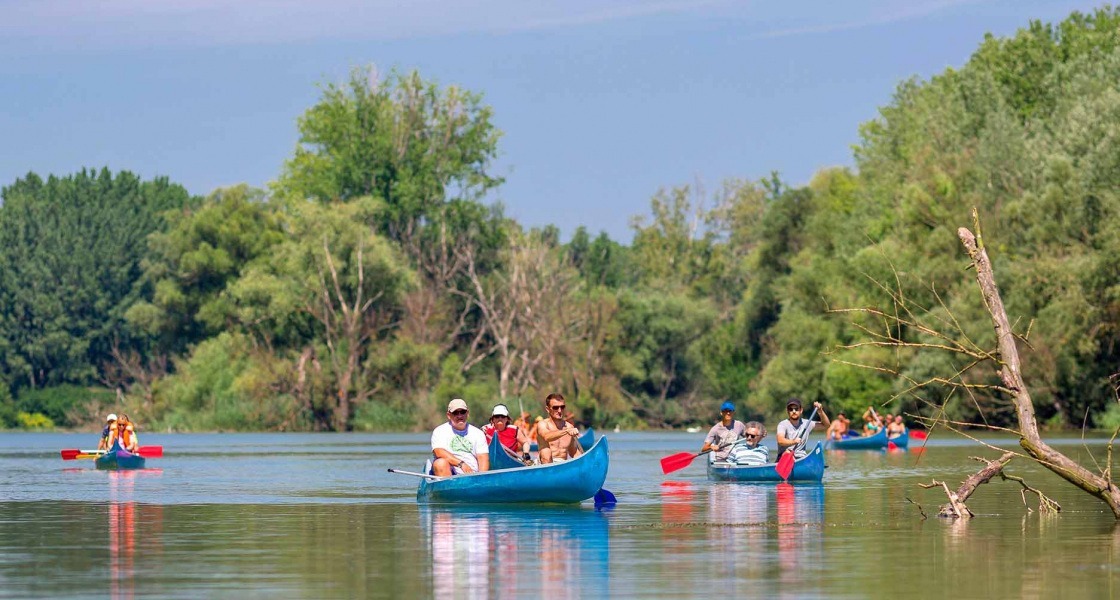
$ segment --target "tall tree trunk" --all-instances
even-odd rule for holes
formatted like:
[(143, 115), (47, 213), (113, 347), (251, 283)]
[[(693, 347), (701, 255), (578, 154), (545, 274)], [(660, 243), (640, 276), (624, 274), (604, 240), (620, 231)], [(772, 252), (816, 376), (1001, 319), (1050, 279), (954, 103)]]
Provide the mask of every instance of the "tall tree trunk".
[(1020, 361), (1012, 330), (995, 279), (990, 260), (985, 250), (980, 232), (978, 213), (973, 208), (973, 222), (978, 234), (974, 235), (968, 228), (958, 228), (958, 236), (967, 250), (973, 265), (985, 305), (991, 317), (998, 341), (1000, 376), (1005, 387), (1011, 392), (1020, 427), (1020, 446), (1034, 459), (1064, 479), (1105, 502), (1120, 520), (1120, 488), (1110, 481), (1111, 465), (1106, 468), (1107, 477), (1095, 474), (1049, 446), (1041, 439), (1030, 395), (1021, 373)]

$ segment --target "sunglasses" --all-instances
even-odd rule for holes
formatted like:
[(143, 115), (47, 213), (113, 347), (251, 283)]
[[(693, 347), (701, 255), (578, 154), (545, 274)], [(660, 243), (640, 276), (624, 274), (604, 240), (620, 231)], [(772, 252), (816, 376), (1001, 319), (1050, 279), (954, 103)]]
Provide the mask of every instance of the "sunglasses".
[(451, 415), (456, 416), (461, 416), (465, 415), (469, 413), (469, 411), (465, 409), (459, 409), (450, 413)]
[(566, 405), (561, 404), (563, 405), (556, 405), (550, 406), (550, 410), (562, 410), (566, 408)]
[(730, 410), (726, 409), (721, 411), (722, 414), (734, 414), (735, 411), (734, 410)]
[(752, 439), (760, 437), (760, 434), (755, 434), (747, 433), (746, 435), (745, 433), (745, 438), (750, 439)]

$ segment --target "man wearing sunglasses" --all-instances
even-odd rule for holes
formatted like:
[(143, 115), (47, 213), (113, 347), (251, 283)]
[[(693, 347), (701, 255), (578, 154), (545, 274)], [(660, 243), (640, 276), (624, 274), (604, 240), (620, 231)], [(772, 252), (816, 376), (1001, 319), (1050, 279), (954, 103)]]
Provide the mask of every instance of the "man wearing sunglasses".
[(779, 454), (789, 449), (794, 449), (796, 459), (802, 458), (806, 455), (805, 442), (817, 423), (822, 424), (826, 429), (832, 425), (820, 401), (813, 403), (818, 420), (802, 420), (803, 410), (802, 403), (799, 398), (793, 397), (787, 403), (786, 409), (789, 418), (780, 422), (777, 428), (777, 441)]
[(742, 422), (734, 419), (735, 405), (729, 401), (724, 401), (720, 407), (721, 421), (717, 422), (710, 430), (700, 451), (702, 453), (712, 451), (713, 456), (710, 460), (718, 462), (727, 460), (733, 443), (744, 437), (746, 427)]
[(487, 471), (489, 467), (488, 446), (483, 432), (468, 423), (469, 409), (463, 399), (452, 399), (447, 408), (448, 422), (436, 427), (431, 436), (432, 451), (435, 457), (432, 464), (432, 474), (444, 477), (453, 475)]
[(728, 457), (729, 461), (737, 464), (755, 466), (769, 463), (769, 448), (761, 444), (762, 439), (766, 436), (766, 430), (763, 424), (757, 420), (746, 423), (744, 438), (734, 445)]
[(538, 445), (540, 449), (538, 457), (541, 464), (548, 464), (553, 462), (566, 460), (577, 457), (582, 451), (578, 443), (579, 430), (565, 419), (566, 404), (563, 396), (557, 392), (546, 396), (545, 405), (548, 417), (537, 423), (537, 433)]

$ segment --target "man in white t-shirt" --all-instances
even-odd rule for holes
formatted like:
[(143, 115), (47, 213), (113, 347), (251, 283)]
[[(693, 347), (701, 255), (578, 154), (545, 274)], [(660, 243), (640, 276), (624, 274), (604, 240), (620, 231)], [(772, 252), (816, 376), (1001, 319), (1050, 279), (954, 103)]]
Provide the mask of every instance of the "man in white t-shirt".
[(468, 423), (469, 409), (463, 399), (453, 399), (449, 404), (447, 410), (448, 422), (436, 427), (431, 436), (431, 444), (434, 457), (432, 465), (432, 473), (437, 476), (450, 476), (454, 474), (460, 474), (489, 471), (489, 461), (488, 446), (483, 432)]

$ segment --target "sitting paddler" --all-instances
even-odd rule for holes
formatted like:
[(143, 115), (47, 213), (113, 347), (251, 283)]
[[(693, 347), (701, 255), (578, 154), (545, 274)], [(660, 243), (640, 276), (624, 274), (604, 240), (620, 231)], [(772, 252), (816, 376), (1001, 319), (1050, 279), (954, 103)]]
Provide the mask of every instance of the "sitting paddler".
[(456, 398), (449, 403), (447, 409), (448, 422), (440, 425), (434, 429), (431, 438), (431, 445), (434, 458), (432, 465), (432, 475), (444, 477), (460, 474), (488, 471), (490, 466), (488, 448), (485, 436), (482, 431), (466, 422), (470, 411), (464, 400)]
[(826, 433), (826, 439), (839, 441), (844, 439), (850, 435), (850, 421), (843, 412), (838, 412), (835, 419), (831, 423)]
[(810, 421), (802, 419), (803, 404), (799, 398), (793, 397), (787, 403), (786, 407), (788, 418), (780, 422), (777, 429), (777, 439), (779, 455), (791, 448), (796, 448), (795, 459), (799, 459), (806, 456), (807, 452), (802, 441), (807, 439), (818, 422), (829, 428), (831, 423), (820, 402), (813, 403), (820, 421), (814, 420)]
[(106, 426), (103, 428), (98, 446), (98, 450), (104, 451), (110, 448), (109, 442), (110, 434), (116, 427), (117, 415), (111, 412), (106, 419)]
[(752, 466), (765, 464), (770, 462), (770, 452), (768, 447), (761, 444), (762, 440), (766, 434), (766, 430), (763, 424), (757, 421), (746, 422), (743, 440), (734, 443), (728, 456), (728, 461), (740, 465), (747, 465)]
[(530, 443), (527, 435), (518, 427), (511, 424), (508, 408), (503, 404), (498, 404), (493, 408), (489, 423), (483, 427), (482, 431), (486, 438), (488, 446), (495, 435), (497, 435), (502, 446), (514, 457), (521, 456), (522, 460), (528, 461)]
[(127, 415), (122, 413), (116, 421), (116, 427), (110, 430), (109, 437), (107, 441), (107, 448), (112, 449), (116, 443), (120, 448), (135, 454), (138, 450), (138, 437), (135, 432), (135, 428)]
[(720, 407), (721, 420), (710, 429), (699, 453), (713, 452), (710, 460), (715, 462), (726, 461), (731, 450), (731, 445), (743, 438), (746, 428), (745, 424), (740, 421), (734, 419), (735, 405), (729, 401), (724, 401)]
[(563, 396), (558, 393), (552, 393), (545, 398), (545, 405), (549, 418), (541, 420), (537, 425), (537, 437), (539, 449), (538, 459), (541, 464), (547, 464), (558, 461), (564, 461), (578, 456), (583, 453), (578, 443), (579, 431), (573, 424), (565, 419), (566, 404)]
[(893, 439), (906, 434), (907, 430), (903, 422), (901, 415), (897, 415), (887, 427), (888, 438)]
[(868, 436), (875, 435), (884, 425), (879, 415), (875, 412), (873, 407), (869, 406), (862, 416), (865, 422), (864, 429), (864, 435)]

